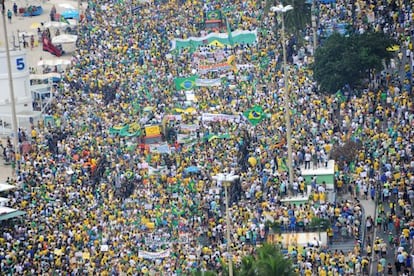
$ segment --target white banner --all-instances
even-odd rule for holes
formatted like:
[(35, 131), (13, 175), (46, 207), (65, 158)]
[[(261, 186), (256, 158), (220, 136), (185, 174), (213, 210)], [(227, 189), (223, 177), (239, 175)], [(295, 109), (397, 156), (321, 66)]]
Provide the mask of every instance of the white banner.
[(193, 142), (197, 140), (197, 136), (192, 134), (177, 134), (177, 142), (180, 143), (188, 144)]
[(179, 126), (181, 130), (185, 131), (189, 131), (191, 132), (196, 131), (199, 127), (199, 125), (195, 124), (180, 124)]
[(239, 119), (239, 115), (218, 114), (209, 113), (203, 113), (202, 116), (202, 121), (206, 122), (225, 121), (231, 121), (233, 122)]
[(196, 82), (196, 86), (204, 87), (221, 86), (221, 79), (219, 78), (215, 78), (217, 79), (196, 79), (195, 84)]
[(150, 149), (151, 152), (155, 152), (163, 154), (163, 153), (170, 154), (171, 152), (168, 143), (164, 142), (166, 143), (156, 144), (151, 144), (149, 145)]
[(170, 250), (168, 249), (163, 251), (157, 252), (152, 252), (140, 250), (138, 253), (138, 255), (140, 258), (149, 259), (159, 259), (166, 258), (170, 256)]
[(167, 120), (173, 120), (180, 121), (182, 120), (182, 116), (181, 115), (177, 115), (169, 114), (170, 115), (165, 115), (164, 119)]

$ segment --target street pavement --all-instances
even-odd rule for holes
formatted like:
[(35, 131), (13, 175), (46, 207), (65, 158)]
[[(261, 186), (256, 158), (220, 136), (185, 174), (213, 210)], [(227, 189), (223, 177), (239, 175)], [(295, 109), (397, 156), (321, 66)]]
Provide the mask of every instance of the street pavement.
[[(32, 49), (30, 47), (25, 49), (21, 42), (19, 46), (18, 34), (25, 33), (29, 35), (33, 34), (35, 38), (38, 38), (37, 33), (37, 28), (32, 28), (38, 24), (48, 22), (50, 21), (50, 11), (54, 4), (58, 13), (59, 13), (65, 10), (59, 5), (68, 4), (74, 7), (77, 7), (77, 1), (65, 0), (34, 1), (20, 0), (5, 2), (6, 10), (13, 10), (13, 3), (16, 3), (18, 7), (26, 7), (29, 3), (32, 5), (41, 5), (43, 9), (43, 13), (39, 16), (28, 17), (24, 17), (20, 15), (16, 16), (13, 15), (10, 23), (6, 21), (6, 25), (10, 49), (20, 49), (27, 52), (27, 62), (28, 66), (34, 68), (37, 72), (35, 73), (41, 74), (41, 69), (38, 65), (38, 63), (42, 58), (43, 60), (50, 59), (57, 59), (55, 56), (42, 50), (42, 44), (40, 43)], [(0, 29), (0, 48), (5, 48), (5, 39), (3, 25)], [(71, 53), (68, 52), (58, 59), (71, 60)], [(50, 28), (52, 36), (54, 36), (56, 32), (56, 28)], [(29, 37), (26, 42), (30, 42)]]
[[(33, 25), (43, 22), (44, 23), (50, 21), (50, 16), (49, 16), (51, 8), (55, 5), (58, 13), (64, 10), (60, 5), (63, 4), (68, 4), (74, 7), (77, 7), (77, 1), (65, 0), (34, 1), (20, 0), (13, 1), (5, 1), (6, 10), (13, 10), (13, 4), (16, 3), (18, 7), (25, 7), (29, 5), (41, 5), (43, 9), (43, 13), (39, 16), (28, 17), (24, 17), (20, 15), (14, 16), (13, 14), (11, 24), (6, 19), (6, 27), (10, 50), (21, 50), (26, 51), (27, 55), (26, 56), (28, 67), (32, 67), (38, 75), (42, 73), (42, 67), (38, 66), (38, 62), (43, 59), (58, 59), (71, 60), (71, 53), (67, 53), (58, 58), (51, 54), (42, 50), (42, 45), (40, 44), (33, 48), (24, 48), (17, 38), (19, 33), (25, 33), (28, 35), (33, 34), (37, 39), (37, 29), (33, 29)], [(0, 158), (0, 182), (4, 183), (8, 178), (14, 176), (13, 171), (10, 165), (5, 165), (3, 158)], [(5, 49), (5, 40), (3, 24), (1, 22), (0, 33), (0, 48)], [(4, 146), (6, 143), (6, 137), (0, 137), (0, 141)], [(53, 36), (57, 30), (54, 27), (51, 30)]]

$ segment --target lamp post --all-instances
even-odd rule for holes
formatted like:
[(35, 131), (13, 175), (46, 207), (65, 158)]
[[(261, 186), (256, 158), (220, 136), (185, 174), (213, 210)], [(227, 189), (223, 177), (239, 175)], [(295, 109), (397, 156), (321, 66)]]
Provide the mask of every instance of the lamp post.
[(218, 183), (222, 183), (225, 189), (224, 188), (225, 194), (225, 200), (226, 222), (226, 238), (227, 242), (226, 244), (227, 248), (229, 273), (229, 276), (233, 276), (232, 256), (231, 249), (231, 239), (230, 218), (229, 206), (228, 193), (228, 189), (234, 181), (238, 179), (239, 177), (238, 175), (230, 174), (225, 174), (221, 173), (213, 177), (213, 179), (215, 179)]
[(272, 12), (281, 13), (282, 29), (282, 38), (283, 60), (284, 82), (284, 103), (285, 111), (286, 131), (286, 135), (288, 151), (288, 161), (287, 165), (289, 172), (289, 178), (288, 187), (291, 187), (293, 180), (292, 149), (291, 132), (290, 107), (290, 101), (288, 85), (288, 76), (287, 59), (285, 37), (285, 29), (284, 14), (294, 8), (290, 5), (285, 6), (281, 5), (271, 7), (270, 9)]
[(315, 53), (317, 46), (317, 11), (315, 5), (315, 1), (317, 0), (312, 0), (311, 13), (311, 20), (313, 32), (313, 53)]
[(10, 50), (8, 38), (7, 34), (6, 21), (6, 12), (7, 11), (3, 10), (3, 20), (2, 18), (3, 24), (3, 29), (5, 41), (5, 47), (7, 63), (8, 78), (9, 86), (9, 92), (11, 108), (12, 122), (13, 143), (14, 149), (14, 150), (15, 155), (18, 151), (18, 132), (17, 119), (15, 103), (14, 89), (13, 82), (11, 64)]

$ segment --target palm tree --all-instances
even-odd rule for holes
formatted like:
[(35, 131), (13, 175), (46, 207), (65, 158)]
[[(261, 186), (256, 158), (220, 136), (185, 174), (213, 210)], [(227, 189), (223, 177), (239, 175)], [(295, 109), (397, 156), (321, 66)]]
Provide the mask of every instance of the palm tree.
[[(264, 9), (264, 15), (267, 15), (269, 11), (271, 6), (277, 5), (281, 2), (283, 6), (287, 5), (291, 5), (293, 8), (293, 10), (287, 12), (285, 16), (285, 20), (286, 32), (294, 34), (298, 38), (302, 38), (302, 32), (305, 28), (307, 24), (311, 25), (311, 1), (317, 1), (315, 0), (284, 0), (280, 1), (276, 0), (267, 0)], [(276, 26), (278, 23), (277, 18), (275, 15), (275, 20)]]
[(297, 275), (294, 270), (291, 260), (286, 258), (281, 252), (279, 246), (265, 243), (262, 247), (258, 248), (255, 255), (251, 256), (247, 256), (243, 258), (241, 263), (240, 268), (235, 271), (235, 275), (246, 276), (259, 276), (263, 275), (274, 276), (292, 276)]
[(255, 259), (253, 256), (249, 255), (249, 256), (244, 257), (241, 262), (240, 268), (239, 269), (236, 273), (237, 275), (250, 276), (255, 276), (256, 274)]
[(257, 258), (256, 265), (257, 275), (275, 275), (273, 276), (281, 275), (288, 276), (292, 275), (296, 275), (294, 271), (293, 265), (290, 259), (287, 259), (281, 252), (279, 246), (274, 245), (265, 243), (262, 247), (257, 250)]

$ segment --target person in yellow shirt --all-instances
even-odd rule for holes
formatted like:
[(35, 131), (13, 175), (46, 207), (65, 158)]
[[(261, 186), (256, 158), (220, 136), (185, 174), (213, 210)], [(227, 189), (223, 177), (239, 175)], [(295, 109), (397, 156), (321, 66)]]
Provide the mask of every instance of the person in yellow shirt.
[(308, 268), (306, 268), (304, 275), (307, 276), (312, 276), (312, 270)]

